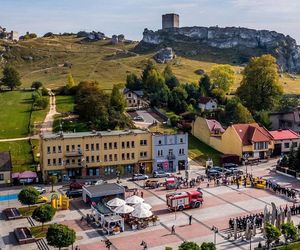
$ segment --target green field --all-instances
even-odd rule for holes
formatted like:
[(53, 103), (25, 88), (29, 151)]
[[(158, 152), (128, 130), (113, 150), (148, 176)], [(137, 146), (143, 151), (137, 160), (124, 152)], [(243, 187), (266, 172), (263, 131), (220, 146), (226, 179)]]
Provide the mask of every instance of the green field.
[(21, 140), (23, 141), (5, 142), (0, 142), (0, 151), (10, 151), (13, 165), (13, 172), (19, 172), (27, 170), (34, 170), (36, 169), (32, 166), (33, 164), (33, 157), (31, 151), (31, 147), (28, 140)]
[(56, 108), (57, 112), (62, 113), (70, 112), (74, 110), (74, 96), (60, 96), (58, 95), (54, 98), (56, 98)]
[(210, 158), (213, 160), (214, 164), (214, 165), (218, 165), (220, 161), (220, 157), (221, 153), (210, 147), (206, 144), (202, 142), (192, 135), (189, 135), (189, 143), (188, 147), (189, 151), (189, 157), (193, 160), (200, 162), (205, 166), (205, 161), (206, 161)]
[(28, 136), (28, 128), (32, 103), (31, 95), (32, 97), (32, 92), (14, 91), (9, 91), (7, 92), (0, 93), (0, 105), (1, 109), (0, 116), (0, 138), (11, 138), (24, 137)]
[[(42, 81), (46, 87), (54, 88), (65, 85), (67, 80), (67, 75), (71, 72), (74, 78), (77, 83), (83, 80), (97, 80), (104, 89), (112, 89), (113, 84), (124, 83), (128, 72), (141, 73), (143, 67), (148, 59), (152, 58), (153, 53), (141, 54), (131, 54), (127, 52), (137, 45), (138, 43), (111, 45), (109, 40), (94, 42), (83, 42), (73, 36), (61, 36), (52, 38), (41, 38), (24, 41), (21, 41), (17, 44), (10, 44), (11, 49), (8, 55), (8, 59), (10, 63), (14, 64), (21, 74), (22, 78), (23, 86), (30, 86), (33, 81), (37, 80)], [(199, 57), (189, 58), (178, 56), (171, 64), (174, 72), (181, 82), (198, 82), (200, 76), (195, 73), (196, 70), (202, 69), (208, 72), (215, 63), (209, 58), (203, 56)], [(286, 93), (300, 93), (300, 76), (298, 75), (295, 79), (284, 73), (280, 79)], [(236, 73), (236, 80), (232, 90), (233, 90), (240, 84), (242, 67), (234, 65)], [(158, 69), (162, 70), (166, 65), (158, 65)], [(29, 56), (34, 60), (23, 59)], [(72, 67), (65, 67), (66, 63)]]

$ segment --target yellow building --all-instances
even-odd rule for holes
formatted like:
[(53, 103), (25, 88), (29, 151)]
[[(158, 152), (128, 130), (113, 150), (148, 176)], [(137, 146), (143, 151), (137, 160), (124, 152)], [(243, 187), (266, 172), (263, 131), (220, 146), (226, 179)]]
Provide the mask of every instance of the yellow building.
[(259, 158), (261, 159), (269, 156), (273, 150), (274, 146), (273, 138), (269, 132), (264, 128), (255, 123), (249, 124), (236, 124), (229, 126), (225, 131), (222, 127), (220, 123), (215, 120), (209, 120), (198, 116), (192, 125), (192, 134), (200, 140), (215, 149), (225, 154), (232, 154), (237, 155), (244, 159)]
[(151, 144), (152, 135), (150, 132), (142, 130), (116, 130), (114, 131), (98, 131), (74, 133), (45, 134), (41, 136), (41, 170), (45, 181), (49, 175), (56, 175), (63, 180), (68, 177), (85, 176), (93, 177), (102, 176), (116, 176), (118, 172), (122, 175), (137, 173), (148, 173), (152, 172), (152, 142)]

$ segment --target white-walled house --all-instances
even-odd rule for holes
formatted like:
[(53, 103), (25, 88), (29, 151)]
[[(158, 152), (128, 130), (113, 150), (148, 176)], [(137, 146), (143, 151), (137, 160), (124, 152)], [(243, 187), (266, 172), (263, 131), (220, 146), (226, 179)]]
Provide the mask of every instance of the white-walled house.
[(175, 172), (179, 170), (186, 170), (188, 167), (188, 133), (183, 133), (179, 134), (170, 135), (164, 134), (152, 134), (152, 151), (153, 167), (153, 171), (161, 170), (167, 172)]
[(123, 92), (123, 93), (125, 96), (127, 103), (127, 107), (130, 108), (148, 108), (149, 106), (149, 101), (145, 98), (144, 93), (142, 90), (131, 90), (127, 88), (125, 88)]
[(292, 130), (284, 130), (278, 129), (280, 130), (270, 131), (271, 136), (272, 135), (274, 142), (274, 146), (273, 155), (280, 155), (289, 153), (291, 148), (294, 147), (295, 150), (297, 150), (300, 143), (300, 135), (295, 132)]
[(198, 101), (198, 108), (202, 110), (205, 110), (212, 111), (216, 109), (217, 109), (218, 105), (217, 107), (217, 101), (214, 99), (210, 97), (200, 97)]

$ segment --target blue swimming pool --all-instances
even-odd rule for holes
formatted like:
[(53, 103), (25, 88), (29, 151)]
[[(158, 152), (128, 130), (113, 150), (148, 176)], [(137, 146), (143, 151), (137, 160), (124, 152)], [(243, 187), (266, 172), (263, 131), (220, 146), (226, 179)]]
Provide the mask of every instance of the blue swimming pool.
[(9, 194), (7, 195), (0, 195), (0, 202), (3, 201), (14, 200), (18, 198), (18, 194)]

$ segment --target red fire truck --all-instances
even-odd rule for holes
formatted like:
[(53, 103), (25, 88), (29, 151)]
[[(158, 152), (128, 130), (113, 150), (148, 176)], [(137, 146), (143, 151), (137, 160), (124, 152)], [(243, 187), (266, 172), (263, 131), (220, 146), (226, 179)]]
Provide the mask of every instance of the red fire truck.
[(186, 192), (180, 192), (170, 193), (166, 195), (167, 202), (167, 206), (172, 210), (181, 210), (189, 208), (197, 208), (201, 206), (203, 202), (203, 193), (200, 191), (190, 191)]

